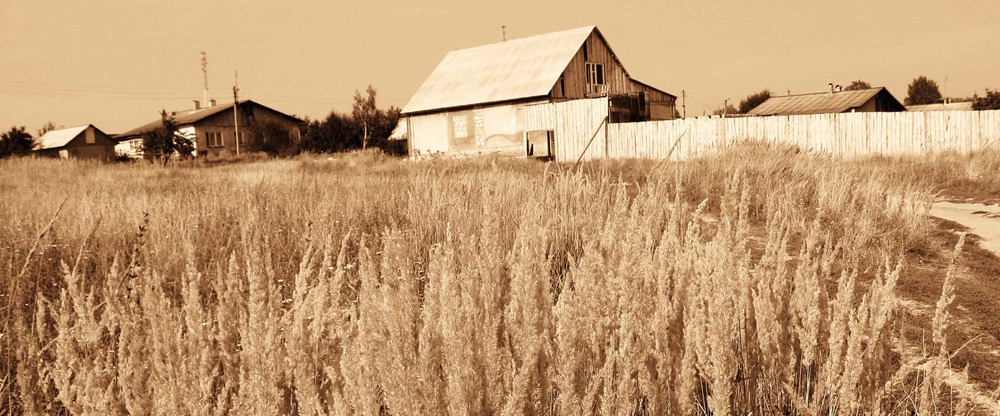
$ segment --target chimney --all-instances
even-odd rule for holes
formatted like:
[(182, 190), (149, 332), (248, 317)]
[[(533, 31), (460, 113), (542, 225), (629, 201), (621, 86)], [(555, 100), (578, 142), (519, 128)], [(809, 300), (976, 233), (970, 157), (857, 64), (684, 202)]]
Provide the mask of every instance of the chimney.
[(830, 83), (829, 84), (829, 93), (831, 96), (834, 92), (834, 84)]
[(214, 107), (218, 104), (217, 103), (216, 99), (209, 99), (210, 107)]
[(201, 109), (201, 104), (200, 100), (193, 100), (194, 104), (194, 109), (197, 110)]
[(835, 90), (835, 92), (841, 92), (842, 90), (842, 86), (840, 85), (836, 85)]

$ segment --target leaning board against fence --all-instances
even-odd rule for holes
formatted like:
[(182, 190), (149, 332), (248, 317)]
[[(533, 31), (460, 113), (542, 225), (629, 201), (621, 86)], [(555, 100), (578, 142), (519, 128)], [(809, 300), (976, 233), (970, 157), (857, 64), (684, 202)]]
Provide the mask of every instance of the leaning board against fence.
[(1000, 146), (1000, 110), (988, 111), (866, 113), (852, 113), (785, 116), (724, 118), (695, 118), (635, 123), (602, 124), (607, 114), (607, 99), (592, 99), (525, 107), (526, 130), (554, 130), (557, 160), (574, 161), (582, 155), (584, 160), (598, 158), (687, 158), (699, 156), (744, 140), (757, 140), (795, 145), (805, 150), (825, 152), (847, 156), (916, 154), (946, 150), (952, 150), (965, 153), (991, 146)]

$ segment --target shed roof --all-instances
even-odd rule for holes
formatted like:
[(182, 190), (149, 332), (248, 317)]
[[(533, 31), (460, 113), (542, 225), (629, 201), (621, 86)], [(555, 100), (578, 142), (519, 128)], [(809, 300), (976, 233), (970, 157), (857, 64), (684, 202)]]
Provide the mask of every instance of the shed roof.
[(748, 114), (761, 116), (770, 115), (792, 115), (838, 113), (863, 105), (880, 92), (886, 88), (877, 87), (868, 89), (834, 92), (836, 93), (825, 92), (805, 94), (772, 97), (748, 112)]
[[(227, 110), (231, 111), (234, 105), (231, 103), (208, 107), (197, 109), (192, 109), (173, 112), (174, 122), (177, 126), (189, 125), (197, 122), (214, 115), (218, 114)], [(162, 126), (162, 120), (156, 120), (127, 131), (116, 136), (117, 139), (138, 135), (152, 131)], [(259, 106), (296, 120), (301, 121), (294, 117), (262, 105), (251, 100), (242, 100), (238, 102), (242, 106), (248, 103), (252, 105)]]
[(91, 126), (89, 125), (75, 127), (48, 131), (39, 139), (39, 146), (34, 150), (40, 150), (56, 148), (65, 146), (89, 127)]
[(569, 63), (591, 33), (596, 32), (603, 39), (595, 25), (517, 39), (449, 52), (403, 108), (403, 114), (478, 104), (507, 101), (547, 95)]

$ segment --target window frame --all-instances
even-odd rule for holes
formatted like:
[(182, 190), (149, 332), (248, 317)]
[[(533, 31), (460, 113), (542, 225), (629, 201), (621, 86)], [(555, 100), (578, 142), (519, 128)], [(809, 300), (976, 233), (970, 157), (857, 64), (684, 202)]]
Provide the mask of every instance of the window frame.
[[(224, 139), (223, 132), (205, 132), (206, 139), (206, 143), (209, 148), (215, 148), (224, 147)], [(213, 141), (213, 137), (217, 137), (217, 142)]]
[(606, 74), (604, 70), (604, 64), (596, 62), (585, 62), (585, 71), (587, 75), (587, 84), (592, 85), (606, 85)]

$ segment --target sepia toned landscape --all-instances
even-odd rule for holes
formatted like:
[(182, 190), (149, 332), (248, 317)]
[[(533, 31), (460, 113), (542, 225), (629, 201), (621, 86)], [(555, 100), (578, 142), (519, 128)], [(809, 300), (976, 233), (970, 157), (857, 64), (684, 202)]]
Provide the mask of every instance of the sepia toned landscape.
[(710, 416), (1000, 415), (1000, 53), (1000, 2), (881, 1), (704, 3), (700, 2), (444, 2), (103, 1), (1, 0), (0, 22), (0, 415), (285, 415), (454, 416), (685, 415)]
[(760, 143), (744, 143), (718, 155), (681, 162), (605, 161), (574, 166), (497, 158), (411, 162), (373, 152), (227, 164), (102, 164), (40, 159), (0, 160), (3, 257), (3, 408), (31, 414), (746, 414), (995, 413), (1000, 365), (995, 296), (1000, 262), (960, 226), (927, 216), (934, 199), (994, 201), (1000, 196), (1000, 153), (942, 154), (927, 158), (874, 158), (843, 160)]

